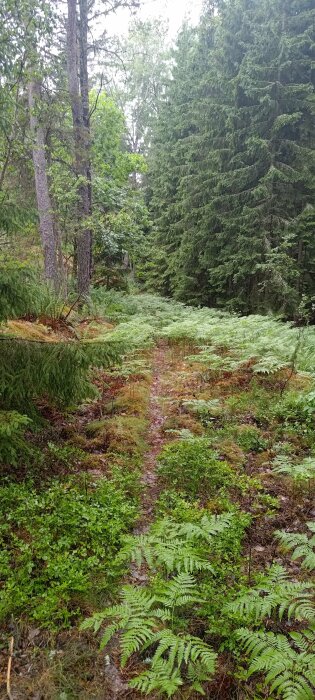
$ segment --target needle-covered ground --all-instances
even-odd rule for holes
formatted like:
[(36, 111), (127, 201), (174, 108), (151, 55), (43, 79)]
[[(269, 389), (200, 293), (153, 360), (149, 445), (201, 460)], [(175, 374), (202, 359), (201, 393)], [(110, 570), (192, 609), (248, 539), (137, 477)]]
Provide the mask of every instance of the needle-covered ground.
[[(270, 317), (255, 316), (243, 318), (208, 309), (195, 309), (151, 296), (134, 296), (98, 291), (73, 327), (74, 336), (122, 346), (122, 361), (111, 368), (93, 367), (90, 378), (96, 391), (88, 400), (63, 411), (42, 400), (38, 406), (40, 420), (16, 421), (16, 462), (8, 469), (3, 458), (1, 488), (1, 539), (2, 693), (5, 698), (9, 638), (14, 637), (14, 651), (10, 683), (14, 699), (73, 700), (158, 697), (190, 698), (255, 699), (311, 700), (315, 693), (314, 619), (315, 521), (314, 485), (315, 481), (315, 331), (311, 328), (294, 328)], [(61, 333), (60, 329), (42, 330), (40, 334)], [(21, 333), (20, 321), (9, 332)]]

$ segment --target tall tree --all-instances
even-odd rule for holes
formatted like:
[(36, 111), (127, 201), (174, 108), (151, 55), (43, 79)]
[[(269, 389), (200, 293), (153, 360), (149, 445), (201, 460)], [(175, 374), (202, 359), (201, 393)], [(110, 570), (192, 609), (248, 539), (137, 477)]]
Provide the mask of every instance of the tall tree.
[(60, 277), (58, 267), (57, 245), (53, 211), (49, 190), (47, 172), (47, 163), (45, 149), (45, 130), (38, 113), (41, 96), (41, 88), (39, 79), (34, 76), (30, 79), (28, 87), (28, 97), (30, 116), (30, 124), (32, 140), (32, 149), (35, 179), (35, 184), (37, 204), (39, 219), (39, 225), (44, 257), (44, 266), (46, 279), (53, 284), (54, 288), (58, 290), (60, 283)]
[[(181, 109), (188, 120), (186, 132), (182, 130), (183, 119), (170, 120), (164, 136), (163, 129), (159, 131), (160, 147), (153, 161), (152, 196), (153, 213), (157, 212), (157, 234), (165, 251), (173, 247), (173, 271), (167, 263), (174, 294), (185, 300), (230, 306), (246, 312), (273, 309), (293, 313), (303, 293), (315, 294), (311, 273), (314, 265), (314, 248), (311, 233), (314, 217), (314, 131), (310, 126), (314, 120), (314, 74), (312, 67), (315, 10), (313, 1), (230, 0), (218, 3), (219, 15), (208, 12), (201, 22), (197, 48), (184, 71), (185, 58), (178, 51), (174, 77), (181, 70), (191, 77), (186, 94), (190, 96), (190, 108)], [(181, 105), (174, 79), (169, 88), (167, 109), (174, 115)], [(181, 160), (173, 160), (172, 152), (181, 152)], [(183, 163), (179, 180), (176, 175), (179, 163)], [(171, 229), (163, 225), (172, 215)], [(160, 152), (166, 153), (162, 164)]]
[(77, 0), (68, 0), (67, 39), (67, 58), (69, 91), (73, 123), (74, 145), (74, 158), (76, 174), (78, 183), (77, 204), (78, 225), (76, 245), (77, 277), (78, 293), (87, 294), (90, 284), (92, 260), (92, 235), (88, 219), (91, 214), (90, 140), (89, 119), (88, 90), (87, 45), (88, 8), (86, 0), (80, 0), (80, 15), (78, 15), (78, 5)]

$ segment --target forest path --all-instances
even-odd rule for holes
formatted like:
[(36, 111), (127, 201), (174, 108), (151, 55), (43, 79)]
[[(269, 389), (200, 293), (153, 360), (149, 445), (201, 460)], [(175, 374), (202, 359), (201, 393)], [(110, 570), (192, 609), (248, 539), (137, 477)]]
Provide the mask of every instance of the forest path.
[[(163, 379), (168, 367), (167, 344), (159, 341), (153, 350), (152, 365), (152, 378), (150, 394), (148, 416), (147, 449), (144, 455), (142, 476), (140, 482), (142, 487), (140, 513), (140, 517), (132, 534), (137, 535), (147, 532), (153, 520), (154, 507), (158, 496), (158, 490), (156, 469), (157, 459), (165, 441), (162, 434), (162, 430), (165, 419), (161, 403), (162, 403), (164, 384)], [(110, 654), (107, 658), (107, 664), (105, 668), (105, 673), (108, 696), (108, 700), (120, 700), (130, 695), (130, 689), (119, 668), (119, 658), (120, 654), (119, 635), (115, 635), (108, 646)], [(138, 585), (144, 585), (147, 581), (147, 575), (145, 569), (131, 563), (129, 578), (131, 583)]]
[(158, 491), (156, 469), (157, 458), (162, 448), (165, 441), (162, 434), (162, 430), (165, 419), (161, 403), (163, 395), (163, 378), (168, 367), (167, 352), (167, 345), (160, 341), (155, 348), (153, 353), (152, 372), (152, 379), (149, 406), (148, 428), (147, 441), (148, 448), (144, 456), (144, 463), (141, 484), (143, 488), (141, 500), (141, 511), (140, 518), (134, 531), (134, 534), (142, 534), (147, 531), (152, 521), (154, 506), (158, 496)]

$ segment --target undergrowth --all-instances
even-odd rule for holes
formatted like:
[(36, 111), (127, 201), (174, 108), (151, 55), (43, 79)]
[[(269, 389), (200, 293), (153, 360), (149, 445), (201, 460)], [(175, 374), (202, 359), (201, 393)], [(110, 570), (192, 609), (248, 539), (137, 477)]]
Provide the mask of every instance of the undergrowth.
[[(118, 663), (117, 632), (120, 637), (121, 665), (131, 698), (156, 697), (195, 698), (199, 696), (246, 700), (310, 700), (314, 695), (314, 477), (315, 433), (314, 364), (315, 334), (313, 328), (298, 329), (271, 317), (242, 317), (208, 309), (193, 309), (151, 296), (94, 290), (84, 309), (83, 343), (73, 339), (52, 348), (54, 371), (50, 370), (45, 346), (30, 343), (26, 363), (22, 364), (20, 346), (11, 354), (12, 337), (4, 337), (2, 355), (21, 366), (21, 376), (29, 376), (23, 391), (4, 363), (1, 376), (0, 457), (4, 479), (0, 488), (2, 619), (5, 630), (12, 624), (49, 631), (58, 683), (44, 693), (47, 698), (102, 698), (104, 677), (78, 683), (80, 662), (69, 672), (63, 650), (87, 640), (97, 658), (91, 630), (102, 636), (102, 667)], [(157, 477), (151, 520), (135, 535), (143, 490), (140, 476), (147, 459), (151, 459), (148, 428), (156, 413), (150, 397), (152, 349), (157, 342), (166, 359), (157, 400), (164, 416), (154, 450)], [(35, 656), (44, 656), (34, 641)], [(58, 639), (62, 629), (67, 636), (66, 642)]]

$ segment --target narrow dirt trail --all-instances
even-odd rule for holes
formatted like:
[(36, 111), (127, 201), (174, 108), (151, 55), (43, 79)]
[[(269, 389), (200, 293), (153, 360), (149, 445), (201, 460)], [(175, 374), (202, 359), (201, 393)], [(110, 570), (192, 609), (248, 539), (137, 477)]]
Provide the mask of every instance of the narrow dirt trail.
[(137, 526), (134, 531), (134, 534), (142, 534), (147, 531), (152, 521), (154, 507), (158, 494), (156, 469), (157, 457), (162, 448), (164, 440), (163, 441), (162, 430), (165, 419), (161, 405), (161, 399), (163, 396), (163, 376), (167, 367), (167, 359), (166, 355), (167, 347), (164, 343), (159, 343), (156, 347), (153, 354), (153, 373), (150, 396), (147, 440), (148, 448), (144, 456), (144, 463), (141, 481), (143, 488), (141, 500), (141, 514)]
[[(138, 522), (133, 534), (138, 535), (148, 531), (153, 519), (154, 506), (158, 496), (158, 490), (156, 468), (158, 455), (164, 443), (162, 430), (165, 419), (160, 401), (163, 396), (163, 377), (167, 368), (167, 345), (161, 342), (153, 350), (152, 369), (152, 379), (149, 404), (147, 444), (147, 450), (144, 455), (142, 476), (141, 481), (142, 488), (140, 515)], [(108, 646), (110, 656), (106, 657), (105, 673), (107, 690), (106, 700), (119, 700), (130, 694), (130, 689), (123, 677), (118, 667), (119, 660), (119, 636), (115, 635)], [(129, 580), (136, 585), (144, 585), (147, 580), (146, 571), (133, 564), (130, 567)]]

